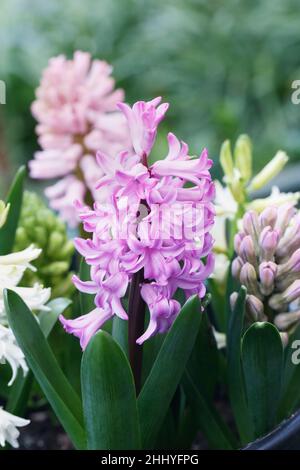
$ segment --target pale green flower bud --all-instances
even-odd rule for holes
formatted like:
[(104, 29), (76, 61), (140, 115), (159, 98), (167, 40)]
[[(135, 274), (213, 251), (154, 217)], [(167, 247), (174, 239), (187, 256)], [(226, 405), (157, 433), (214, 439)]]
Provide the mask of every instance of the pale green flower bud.
[(259, 213), (270, 206), (274, 206), (278, 207), (286, 203), (290, 203), (296, 205), (300, 198), (300, 192), (281, 193), (278, 188), (274, 186), (272, 189), (271, 195), (268, 197), (260, 199), (256, 199), (247, 204), (247, 208), (257, 211)]
[(59, 254), (58, 252), (57, 254), (57, 258), (60, 259), (71, 258), (74, 252), (74, 245), (73, 240), (68, 240), (63, 246), (60, 250)]
[(16, 238), (14, 250), (18, 251), (25, 248), (31, 244), (42, 249), (40, 256), (32, 263), (36, 269), (36, 272), (26, 271), (22, 281), (23, 284), (29, 286), (35, 283), (40, 283), (47, 287), (51, 287), (52, 293), (52, 297), (69, 295), (74, 289), (69, 271), (72, 257), (74, 252), (73, 242), (68, 239), (66, 226), (55, 214), (52, 210), (48, 209), (42, 200), (35, 193), (25, 192), (23, 202), (18, 228), (16, 234)]
[(47, 252), (50, 256), (55, 254), (58, 250), (60, 250), (64, 242), (64, 235), (56, 231), (50, 234), (48, 241)]
[(250, 191), (254, 191), (259, 189), (263, 187), (273, 179), (274, 177), (278, 175), (286, 164), (289, 158), (285, 152), (280, 150), (276, 154), (270, 162), (253, 178), (248, 189)]
[(62, 261), (57, 261), (52, 263), (51, 263), (44, 267), (40, 268), (40, 272), (44, 275), (52, 275), (56, 277), (64, 273), (68, 270), (69, 266), (68, 262)]
[(231, 149), (230, 142), (231, 141), (227, 140), (222, 144), (220, 154), (220, 163), (222, 167), (225, 177), (226, 182), (231, 182), (232, 179), (234, 174), (234, 170), (232, 154)]
[(5, 202), (1, 200), (0, 201), (0, 228), (5, 224), (7, 217), (10, 205), (9, 204), (5, 205)]
[(243, 203), (245, 200), (245, 194), (244, 183), (241, 177), (240, 171), (235, 168), (234, 167), (233, 175), (231, 181), (228, 181), (228, 184), (235, 200), (239, 203)]
[(37, 244), (42, 248), (46, 246), (48, 240), (47, 239), (47, 232), (44, 227), (35, 227), (34, 230), (34, 236)]
[(71, 271), (66, 277), (62, 278), (61, 276), (57, 278), (54, 278), (54, 279), (53, 283), (55, 287), (53, 289), (53, 298), (61, 297), (66, 296), (66, 293), (71, 293), (74, 289), (73, 283), (72, 282), (72, 278), (73, 274)]
[(18, 246), (20, 250), (24, 249), (28, 246), (29, 246), (31, 242), (30, 241), (27, 236), (27, 233), (24, 227), (18, 227), (16, 231), (16, 240), (15, 242)]
[(248, 182), (252, 175), (252, 146), (250, 138), (246, 135), (241, 135), (237, 140), (234, 151), (235, 165), (239, 171), (244, 182)]

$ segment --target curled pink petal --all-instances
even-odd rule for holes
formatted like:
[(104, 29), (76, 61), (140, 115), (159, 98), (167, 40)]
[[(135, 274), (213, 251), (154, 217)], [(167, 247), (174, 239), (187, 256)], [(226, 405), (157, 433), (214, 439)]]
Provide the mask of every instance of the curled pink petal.
[(59, 319), (62, 324), (64, 328), (68, 333), (72, 334), (80, 339), (80, 344), (83, 351), (92, 337), (102, 326), (108, 319), (112, 317), (112, 313), (103, 309), (95, 308), (94, 310), (87, 314), (79, 317), (75, 319), (65, 319), (61, 314)]

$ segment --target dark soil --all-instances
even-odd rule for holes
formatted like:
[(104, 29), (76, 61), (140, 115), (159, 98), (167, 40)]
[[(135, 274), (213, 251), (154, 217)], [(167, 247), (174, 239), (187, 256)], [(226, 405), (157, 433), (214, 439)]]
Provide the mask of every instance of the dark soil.
[(20, 428), (19, 449), (24, 450), (71, 450), (73, 447), (68, 437), (62, 428), (58, 425), (53, 416), (49, 411), (34, 411), (28, 414), (28, 417), (31, 421), (30, 425), (24, 428)]

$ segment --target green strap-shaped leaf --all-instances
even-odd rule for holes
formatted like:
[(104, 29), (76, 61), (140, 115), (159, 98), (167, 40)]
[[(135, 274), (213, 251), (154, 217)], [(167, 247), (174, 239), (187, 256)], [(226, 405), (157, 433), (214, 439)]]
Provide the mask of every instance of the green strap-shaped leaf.
[[(10, 390), (9, 398), (6, 409), (13, 414), (20, 416), (24, 414), (34, 378), (33, 374), (30, 369), (25, 377), (22, 371), (19, 371), (16, 379)], [(48, 338), (58, 318), (72, 302), (66, 298), (58, 298), (49, 302), (47, 306), (52, 310), (48, 311), (42, 311), (39, 317), (39, 321), (40, 327), (45, 337)]]
[(212, 399), (217, 381), (218, 381), (219, 365), (219, 352), (217, 348), (216, 341), (206, 312), (203, 312), (202, 319), (198, 334), (196, 339), (195, 344), (187, 364), (187, 369), (196, 387), (208, 400)]
[(107, 332), (99, 331), (90, 341), (83, 355), (81, 370), (81, 377), (84, 413), (87, 434), (88, 450), (127, 450), (140, 448), (140, 438), (135, 390), (133, 376), (127, 359), (121, 348)]
[(34, 377), (30, 369), (24, 377), (23, 371), (19, 370), (16, 378), (10, 390), (8, 400), (6, 407), (6, 410), (11, 413), (18, 416), (24, 416), (32, 387), (33, 383)]
[(71, 299), (63, 298), (56, 298), (47, 303), (47, 307), (50, 308), (50, 311), (42, 311), (39, 315), (39, 321), (40, 327), (45, 337), (48, 338), (59, 317), (72, 303)]
[[(197, 421), (198, 427), (203, 433), (208, 441), (211, 449), (222, 449), (226, 450), (233, 449), (234, 444), (236, 444), (230, 432), (226, 427), (225, 423), (221, 421), (221, 419), (217, 412), (194, 384), (188, 372), (185, 372), (183, 381), (185, 393), (192, 408), (192, 412), (195, 420)], [(204, 381), (205, 377), (203, 377)]]
[(255, 438), (259, 437), (271, 430), (276, 425), (276, 419), (281, 390), (283, 366), (283, 348), (281, 339), (277, 328), (272, 324), (265, 322), (256, 322), (246, 332), (243, 338), (242, 345), (242, 359), (249, 410), (254, 428)]
[(218, 330), (222, 332), (226, 332), (227, 324), (227, 319), (226, 302), (224, 302), (224, 292), (219, 288), (218, 284), (215, 279), (211, 278), (208, 281), (208, 287), (211, 294), (211, 304), (214, 312), (214, 316), (216, 324)]
[(253, 437), (253, 435), (246, 397), (241, 362), (241, 340), (244, 320), (246, 293), (247, 293), (246, 288), (242, 286), (240, 289), (237, 300), (229, 321), (227, 339), (227, 358), (228, 362), (227, 375), (229, 394), (231, 404), (235, 419), (242, 443), (245, 444), (251, 441)]
[(233, 313), (231, 307), (230, 298), (232, 293), (237, 291), (240, 289), (240, 285), (235, 279), (232, 274), (232, 263), (235, 257), (235, 255), (231, 257), (230, 265), (228, 271), (226, 286), (225, 299), (224, 303), (226, 314), (226, 329), (228, 330), (229, 325)]
[(297, 351), (299, 351), (300, 326), (298, 326), (290, 337), (289, 342), (284, 351), (285, 355), (284, 371), (282, 395), (279, 412), (279, 417), (283, 419), (291, 415), (300, 402), (300, 372), (299, 355)]
[(69, 435), (75, 447), (81, 449), (85, 448), (85, 433), (83, 427), (82, 405), (80, 400), (63, 373), (36, 320), (22, 299), (14, 291), (8, 290), (4, 290), (4, 297), (5, 307), (10, 326), (13, 331), (18, 343), (24, 354), (28, 363), (44, 393), (65, 430)]
[(128, 356), (128, 322), (122, 319), (115, 315), (113, 319), (112, 328), (112, 335), (115, 340), (122, 348), (126, 356)]
[(156, 449), (176, 449), (175, 445), (176, 443), (176, 422), (173, 411), (171, 406), (169, 409), (161, 427), (157, 436), (155, 446)]
[(182, 376), (187, 362), (193, 348), (198, 332), (201, 320), (200, 301), (197, 296), (192, 296), (186, 303), (167, 334), (147, 379), (138, 398), (138, 402), (139, 414), (141, 422), (141, 432), (143, 448), (149, 449), (154, 445), (155, 439), (165, 417), (171, 401)]
[(18, 171), (11, 186), (6, 202), (10, 204), (9, 210), (5, 224), (0, 229), (0, 255), (4, 255), (8, 254), (12, 252), (15, 240), (15, 235), (19, 220), (20, 213), (22, 204), (23, 194), (23, 189), (24, 179), (26, 172), (25, 168), (23, 165)]

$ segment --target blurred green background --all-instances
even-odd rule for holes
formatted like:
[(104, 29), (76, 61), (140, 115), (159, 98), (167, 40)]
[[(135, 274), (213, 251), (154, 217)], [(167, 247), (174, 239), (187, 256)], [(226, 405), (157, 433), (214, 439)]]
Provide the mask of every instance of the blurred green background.
[[(37, 145), (34, 129), (35, 124), (30, 112), (30, 106), (43, 69), (51, 56), (64, 53), (70, 57), (75, 49), (90, 51), (94, 57), (105, 59), (112, 63), (117, 84), (125, 89), (128, 103), (160, 95), (172, 104), (160, 136), (164, 137), (167, 129), (172, 129), (179, 137), (188, 142), (193, 153), (199, 152), (206, 145), (212, 157), (217, 160), (220, 143), (228, 137), (233, 139), (242, 132), (248, 132), (255, 142), (255, 165), (258, 169), (280, 148), (286, 150), (294, 161), (300, 157), (300, 106), (291, 104), (291, 82), (300, 78), (300, 4), (299, 0), (152, 0), (1, 0), (0, 33), (0, 79), (5, 81), (7, 88), (7, 105), (0, 105), (0, 160), (2, 181), (7, 182), (17, 165), (30, 159)], [(159, 144), (156, 151), (162, 153), (163, 149)]]

